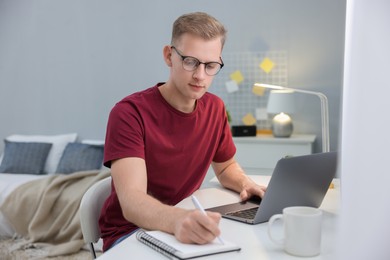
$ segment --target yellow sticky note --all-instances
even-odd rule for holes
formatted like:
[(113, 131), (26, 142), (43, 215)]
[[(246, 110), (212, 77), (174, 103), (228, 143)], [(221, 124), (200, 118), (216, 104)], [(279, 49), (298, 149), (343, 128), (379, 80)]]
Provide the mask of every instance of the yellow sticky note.
[(246, 125), (252, 125), (256, 124), (256, 118), (250, 113), (249, 113), (242, 118), (242, 122)]
[(230, 78), (236, 82), (238, 84), (240, 84), (244, 79), (243, 75), (242, 74), (239, 70), (236, 71), (230, 74)]
[(265, 89), (264, 87), (259, 87), (261, 86), (254, 85), (252, 89), (252, 91), (255, 95), (262, 96), (264, 95)]
[(273, 68), (275, 64), (274, 63), (273, 61), (268, 58), (264, 58), (260, 65), (259, 65), (261, 69), (267, 73), (269, 73)]

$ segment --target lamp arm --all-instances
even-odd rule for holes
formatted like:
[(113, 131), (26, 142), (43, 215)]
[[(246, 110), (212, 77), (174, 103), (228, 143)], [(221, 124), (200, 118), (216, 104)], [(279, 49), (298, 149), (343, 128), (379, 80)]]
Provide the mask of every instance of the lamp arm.
[(322, 148), (323, 152), (329, 152), (330, 150), (329, 137), (329, 118), (328, 101), (327, 96), (323, 94), (324, 93), (305, 90), (298, 89), (286, 88), (287, 89), (291, 89), (292, 91), (309, 94), (315, 95), (320, 98), (321, 104), (321, 115), (322, 135)]
[(324, 94), (320, 93), (319, 93), (318, 97), (319, 96), (321, 100), (321, 104), (322, 122), (322, 142), (323, 152), (328, 152), (330, 151), (329, 136), (329, 117), (328, 104), (328, 100), (326, 96)]

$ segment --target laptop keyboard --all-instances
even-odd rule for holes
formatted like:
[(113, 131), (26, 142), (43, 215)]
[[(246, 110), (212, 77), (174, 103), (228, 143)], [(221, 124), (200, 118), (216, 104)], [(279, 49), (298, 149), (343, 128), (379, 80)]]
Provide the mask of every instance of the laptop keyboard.
[(252, 207), (254, 208), (244, 209), (246, 210), (241, 210), (233, 212), (226, 213), (226, 215), (237, 217), (243, 218), (246, 219), (254, 219), (255, 216), (257, 212), (258, 208), (259, 207)]

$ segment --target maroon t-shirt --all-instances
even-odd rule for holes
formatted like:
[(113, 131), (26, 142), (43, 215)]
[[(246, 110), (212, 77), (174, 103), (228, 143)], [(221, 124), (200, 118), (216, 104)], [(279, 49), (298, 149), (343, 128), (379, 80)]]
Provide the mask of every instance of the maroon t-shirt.
[[(104, 165), (110, 167), (112, 160), (128, 157), (139, 157), (145, 160), (147, 171), (147, 192), (165, 204), (174, 205), (190, 195), (199, 188), (205, 176), (212, 161), (217, 162), (224, 162), (233, 157), (236, 151), (227, 118), (223, 101), (212, 93), (206, 93), (197, 102), (196, 109), (191, 113), (184, 113), (175, 109), (167, 103), (160, 93), (157, 86), (129, 95), (115, 105), (110, 114), (107, 127), (104, 156)], [(112, 183), (112, 192), (103, 206), (99, 222), (104, 243), (103, 250), (107, 249), (120, 237), (138, 228), (123, 217), (114, 185)]]

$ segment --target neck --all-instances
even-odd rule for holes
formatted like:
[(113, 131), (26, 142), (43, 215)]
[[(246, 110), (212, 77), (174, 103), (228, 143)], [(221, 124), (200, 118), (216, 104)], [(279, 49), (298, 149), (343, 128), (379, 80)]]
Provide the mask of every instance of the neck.
[(173, 107), (179, 111), (183, 112), (184, 113), (190, 113), (194, 111), (196, 107), (196, 99), (189, 99), (184, 97), (177, 91), (175, 91), (175, 88), (171, 87), (166, 83), (158, 87), (161, 94), (166, 101)]

